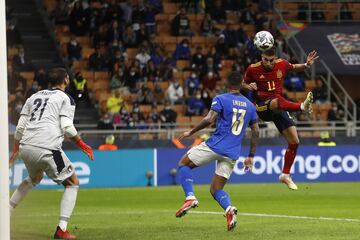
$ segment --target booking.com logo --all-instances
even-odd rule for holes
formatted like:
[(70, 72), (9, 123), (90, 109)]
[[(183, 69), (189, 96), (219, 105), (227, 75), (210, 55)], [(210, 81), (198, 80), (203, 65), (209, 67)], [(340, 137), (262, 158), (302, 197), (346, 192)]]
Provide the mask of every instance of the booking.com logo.
[[(348, 173), (346, 174), (360, 173), (360, 155), (357, 156), (350, 154), (342, 156), (336, 154), (332, 155), (324, 156), (314, 154), (306, 155), (299, 154), (295, 159), (295, 161), (291, 171), (292, 174), (296, 173), (299, 174), (305, 174), (305, 177), (310, 180), (315, 180), (319, 178), (323, 174), (333, 174)], [(281, 174), (282, 170), (283, 158), (285, 150), (282, 151), (282, 155), (274, 155), (273, 150), (267, 150), (265, 154), (266, 155), (254, 156), (254, 165), (252, 169), (252, 173), (256, 175), (267, 174)], [(242, 163), (245, 158), (241, 157), (237, 162), (234, 168), (234, 173), (238, 175), (242, 175), (246, 173), (242, 169), (243, 164)]]

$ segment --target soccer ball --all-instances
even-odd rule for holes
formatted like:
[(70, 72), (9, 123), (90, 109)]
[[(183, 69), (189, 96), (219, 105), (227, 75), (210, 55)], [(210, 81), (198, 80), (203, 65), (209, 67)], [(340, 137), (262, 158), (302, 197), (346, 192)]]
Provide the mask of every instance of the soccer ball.
[(257, 32), (254, 38), (254, 44), (258, 50), (263, 51), (265, 51), (273, 47), (274, 43), (274, 39), (271, 33), (267, 31), (259, 31), (261, 32)]

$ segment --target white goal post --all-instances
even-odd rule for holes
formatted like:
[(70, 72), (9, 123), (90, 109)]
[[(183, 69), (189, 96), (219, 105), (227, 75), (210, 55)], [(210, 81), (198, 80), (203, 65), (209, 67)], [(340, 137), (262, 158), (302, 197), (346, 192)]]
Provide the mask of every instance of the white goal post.
[(7, 92), (8, 88), (7, 83), (7, 59), (6, 36), (6, 19), (5, 0), (0, 0), (0, 140), (0, 207), (0, 240), (10, 240), (10, 229), (9, 196), (9, 166), (8, 159), (9, 161), (8, 124), (8, 99)]

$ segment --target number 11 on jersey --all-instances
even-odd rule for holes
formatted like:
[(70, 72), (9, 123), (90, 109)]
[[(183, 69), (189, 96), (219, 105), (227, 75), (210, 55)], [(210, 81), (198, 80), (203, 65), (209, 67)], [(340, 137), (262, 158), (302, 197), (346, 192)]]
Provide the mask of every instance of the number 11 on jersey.
[(244, 123), (244, 119), (246, 112), (246, 110), (245, 109), (241, 109), (233, 108), (232, 126), (232, 132), (234, 135), (238, 135), (241, 133)]

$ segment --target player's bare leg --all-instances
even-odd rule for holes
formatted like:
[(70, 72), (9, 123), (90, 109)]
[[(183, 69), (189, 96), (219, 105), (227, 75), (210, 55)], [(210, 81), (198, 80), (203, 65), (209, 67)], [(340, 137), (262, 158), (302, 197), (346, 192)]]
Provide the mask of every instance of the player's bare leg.
[(297, 149), (299, 144), (299, 140), (297, 132), (295, 126), (292, 126), (282, 131), (282, 133), (284, 137), (288, 143), (288, 147), (285, 154), (284, 159), (284, 166), (282, 172), (282, 173), (279, 178), (279, 181), (287, 185), (289, 189), (293, 190), (297, 190), (298, 188), (291, 178), (290, 175), (290, 171), (297, 153)]
[(60, 216), (59, 225), (58, 225), (54, 235), (54, 239), (74, 239), (77, 237), (76, 236), (70, 233), (67, 229), (67, 227), (68, 221), (72, 214), (73, 209), (74, 209), (77, 197), (77, 195), (79, 187), (79, 181), (75, 173), (74, 174), (63, 182), (63, 184), (65, 188), (61, 202), (60, 209)]
[(231, 205), (230, 197), (229, 196), (223, 189), (226, 183), (227, 183), (227, 179), (225, 177), (215, 174), (212, 180), (212, 182), (210, 188), (210, 192), (214, 198), (225, 211), (225, 215), (227, 222), (227, 227), (228, 231), (233, 231), (236, 226), (237, 220), (237, 208)]
[(43, 172), (40, 172), (34, 176), (30, 176), (26, 177), (23, 181), (17, 188), (12, 195), (10, 199), (10, 213), (12, 213), (12, 212), (25, 197), (30, 190), (38, 184), (42, 180), (43, 176)]
[(176, 213), (176, 217), (180, 218), (181, 217), (185, 215), (190, 209), (197, 207), (199, 203), (195, 196), (193, 189), (193, 180), (192, 176), (191, 169), (197, 167), (189, 158), (187, 155), (184, 155), (182, 159), (179, 162), (179, 168), (178, 173), (180, 177), (180, 181), (186, 197), (184, 204), (182, 205)]

